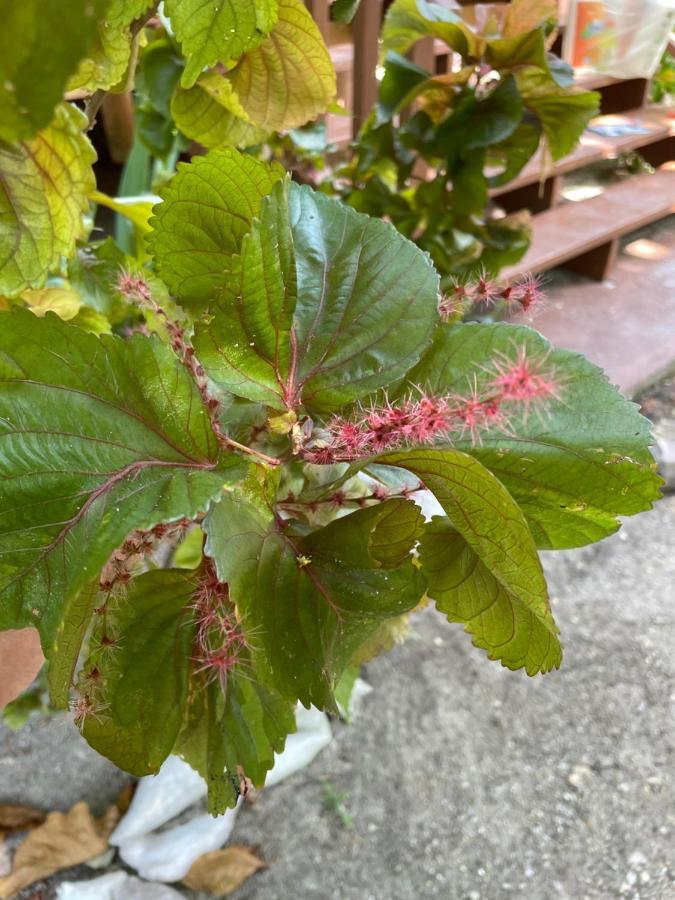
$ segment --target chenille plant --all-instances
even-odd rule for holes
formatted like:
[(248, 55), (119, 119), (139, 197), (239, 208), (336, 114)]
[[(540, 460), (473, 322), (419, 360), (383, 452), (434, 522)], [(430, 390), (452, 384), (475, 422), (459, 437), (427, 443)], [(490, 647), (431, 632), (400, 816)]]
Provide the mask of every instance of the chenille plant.
[[(659, 494), (646, 420), (580, 355), (554, 349), (528, 326), (461, 323), (465, 304), (501, 299), (527, 308), (540, 298), (534, 280), (507, 287), (482, 280), (444, 297), (430, 257), (389, 225), (290, 180), (282, 168), (224, 146), (180, 165), (141, 231), (137, 257), (126, 257), (111, 241), (88, 243), (81, 218), (94, 194), (91, 151), (78, 109), (56, 96), (75, 78), (86, 85), (90, 117), (103, 92), (129, 68), (133, 46), (153, 11), (143, 4), (114, 0), (106, 27), (89, 22), (98, 0), (86, 0), (70, 34), (50, 21), (51, 4), (21, 4), (23, 28), (32, 26), (31, 65), (51, 67), (45, 90), (34, 88), (27, 55), (0, 56), (4, 141), (0, 146), (2, 234), (0, 338), (0, 629), (38, 628), (53, 706), (69, 708), (88, 743), (131, 774), (155, 773), (169, 754), (179, 754), (205, 777), (214, 814), (234, 804), (246, 778), (260, 786), (291, 731), (297, 702), (336, 712), (336, 691), (353, 666), (391, 644), (404, 616), (432, 599), (441, 619), (462, 624), (486, 656), (533, 676), (559, 667), (563, 653), (537, 552), (596, 542), (619, 528), (619, 517), (648, 509)], [(185, 51), (186, 92), (214, 74), (256, 107), (280, 124), (290, 108), (309, 119), (329, 102), (333, 84), (328, 74), (322, 104), (295, 104), (296, 75), (318, 71), (326, 48), (299, 2), (167, 2), (164, 8)], [(310, 42), (281, 39), (291, 11)], [(417, 500), (431, 493), (441, 513), (426, 521)], [(48, 38), (73, 45), (49, 57), (37, 51)], [(290, 77), (281, 102), (282, 72)]]

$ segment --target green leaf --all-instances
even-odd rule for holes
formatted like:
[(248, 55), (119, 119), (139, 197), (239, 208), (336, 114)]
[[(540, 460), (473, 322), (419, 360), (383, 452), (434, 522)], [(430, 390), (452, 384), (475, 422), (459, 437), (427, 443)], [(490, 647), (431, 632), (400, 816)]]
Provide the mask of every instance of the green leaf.
[(197, 692), (193, 697), (183, 731), (179, 737), (176, 752), (205, 778), (207, 783), (209, 812), (213, 815), (222, 814), (226, 808), (234, 806), (238, 798), (239, 768), (258, 788), (264, 785), (267, 772), (273, 767), (276, 753), (283, 752), (286, 736), (296, 730), (295, 716), (292, 703), (282, 698), (276, 690), (267, 687), (256, 677), (250, 661), (244, 659), (228, 674), (225, 692), (217, 682), (209, 684), (205, 692)]
[(292, 183), (284, 182), (263, 202), (260, 217), (242, 243), (241, 258), (232, 261), (232, 274), (208, 324), (197, 324), (194, 345), (209, 377), (233, 394), (280, 409), (296, 407), (301, 401), (309, 410), (331, 410), (387, 384), (407, 371), (428, 344), (437, 320), (437, 276), (427, 257), (386, 223), (362, 216), (339, 202)]
[(229, 75), (234, 90), (252, 122), (261, 128), (269, 130), (290, 129), (304, 124), (326, 110), (336, 96), (336, 76), (330, 56), (318, 28), (301, 0), (279, 0), (279, 18), (271, 33), (257, 48), (246, 53)]
[(133, 579), (126, 593), (109, 599), (104, 613), (98, 615), (89, 643), (89, 654), (79, 677), (79, 694), (90, 710), (83, 716), (82, 729), (84, 737), (93, 748), (124, 770), (136, 776), (155, 774), (173, 748), (184, 718), (187, 703), (194, 629), (189, 608), (194, 589), (194, 581), (190, 575), (174, 570), (157, 570)]
[(177, 175), (160, 191), (163, 203), (155, 208), (155, 216), (150, 223), (154, 229), (149, 239), (150, 250), (160, 275), (174, 295), (183, 303), (209, 302), (222, 285), (224, 272), (232, 254), (238, 251), (244, 234), (250, 230), (252, 220), (259, 212), (262, 199), (283, 175), (283, 169), (276, 164), (269, 166), (251, 157), (230, 149), (223, 149), (195, 159), (189, 164), (179, 164)]
[(453, 171), (452, 182), (451, 207), (454, 215), (458, 217), (467, 216), (474, 214), (479, 216), (483, 213), (488, 197), (488, 182), (484, 172), (486, 153), (485, 149), (477, 149), (457, 163)]
[(239, 101), (228, 78), (216, 72), (209, 72), (200, 78), (196, 85), (188, 90), (178, 87), (173, 96), (171, 103), (171, 113), (176, 125), (184, 135), (208, 148), (227, 146), (246, 147), (263, 142), (268, 135), (268, 131), (253, 124)]
[(631, 515), (650, 508), (659, 495), (659, 483), (650, 449), (650, 425), (640, 414), (636, 405), (626, 400), (608, 381), (603, 372), (580, 355), (552, 347), (541, 335), (526, 327), (502, 324), (486, 325), (466, 324), (440, 327), (433, 348), (409, 374), (409, 383), (417, 384), (432, 392), (466, 393), (474, 376), (479, 378), (491, 370), (500, 353), (511, 358), (522, 347), (530, 359), (543, 360), (560, 384), (560, 401), (552, 401), (546, 409), (510, 423), (510, 433), (485, 433), (479, 446), (457, 441), (456, 446), (478, 459), (499, 478), (523, 510), (538, 546), (549, 550), (574, 547), (597, 541), (619, 529), (618, 516)]
[(546, 37), (543, 29), (538, 28), (512, 37), (504, 37), (486, 42), (485, 57), (488, 64), (502, 72), (514, 68), (525, 66), (534, 66), (548, 73), (548, 65), (546, 51)]
[(525, 106), (536, 114), (540, 121), (554, 161), (559, 159), (571, 152), (590, 120), (599, 113), (599, 94), (595, 92), (578, 91), (578, 89), (560, 87), (550, 73), (528, 66), (516, 73), (516, 80)]
[(270, 32), (278, 18), (278, 0), (199, 0), (166, 0), (165, 7), (186, 60), (186, 64), (181, 80), (183, 87), (188, 88), (194, 85), (202, 71), (218, 62), (226, 63), (257, 47)]
[(507, 183), (518, 175), (536, 152), (539, 146), (541, 135), (540, 129), (529, 122), (521, 122), (512, 134), (507, 138), (492, 146), (489, 150), (489, 162), (494, 165), (500, 165), (501, 169), (500, 174), (490, 177), (489, 182), (491, 187), (501, 186)]
[(437, 608), (452, 622), (461, 622), (473, 637), (474, 645), (487, 651), (490, 658), (499, 660), (510, 669), (525, 668), (530, 676), (561, 666), (562, 654), (555, 626), (547, 606), (530, 602), (528, 596), (512, 592), (498, 579), (447, 518), (437, 517), (426, 525), (419, 552), (423, 570), (428, 579), (428, 593), (435, 600)]
[(380, 87), (376, 109), (376, 125), (391, 119), (395, 112), (412, 101), (421, 88), (429, 81), (430, 76), (428, 72), (401, 55), (390, 51), (385, 58), (385, 71)]
[(382, 42), (385, 51), (394, 51), (403, 55), (420, 40), (426, 37), (433, 37), (442, 40), (452, 49), (465, 58), (471, 49), (475, 49), (475, 38), (457, 13), (435, 3), (424, 0), (394, 0), (387, 12), (382, 31)]
[(3, 187), (0, 197), (0, 295), (15, 296), (28, 287), (41, 287), (45, 282), (50, 270), (56, 267), (62, 258), (72, 255), (76, 239), (84, 234), (82, 215), (88, 208), (88, 195), (96, 186), (91, 166), (96, 156), (82, 130), (86, 123), (85, 117), (73, 106), (62, 104), (57, 109), (52, 123), (31, 140), (11, 145), (0, 141), (0, 181)]
[(355, 15), (359, 7), (361, 0), (334, 0), (330, 8), (331, 20), (345, 24), (349, 24)]
[(116, 285), (120, 270), (129, 268), (129, 258), (121, 251), (112, 238), (108, 237), (104, 241), (92, 243), (78, 250), (77, 254), (68, 261), (68, 277), (71, 285), (77, 292), (82, 302), (89, 307), (116, 321), (125, 315)]
[[(472, 613), (469, 619), (478, 614), (480, 601), (453, 594), (461, 580), (456, 578), (456, 557), (462, 553), (464, 543), (469, 547), (463, 557), (461, 571), (464, 575), (472, 564), (477, 567), (477, 578), (494, 579), (499, 590), (493, 584), (492, 591), (500, 599), (483, 622), (472, 624), (473, 632), (495, 659), (499, 658), (511, 668), (525, 667), (529, 675), (559, 665), (561, 654), (556, 627), (550, 610), (546, 583), (535, 544), (522, 511), (499, 480), (476, 459), (457, 450), (423, 449), (382, 455), (377, 462), (403, 468), (419, 477), (440, 503), (461, 540), (449, 543), (448, 551), (432, 564), (432, 575), (426, 568), (430, 553), (421, 556), (423, 570), (429, 579), (428, 593), (440, 603), (439, 607), (453, 621), (468, 601)], [(480, 592), (487, 588), (476, 583), (472, 587)], [(433, 554), (441, 553), (437, 539)]]
[(523, 114), (523, 103), (513, 75), (508, 75), (485, 97), (480, 99), (471, 91), (465, 91), (450, 115), (438, 128), (434, 139), (429, 149), (440, 157), (448, 159), (451, 163), (459, 156), (467, 156), (469, 151), (490, 146), (506, 139), (513, 133), (521, 121)]
[(9, 142), (33, 137), (35, 133), (49, 125), (57, 105), (62, 100), (68, 78), (76, 68), (96, 36), (97, 21), (103, 14), (107, 0), (69, 0), (66, 25), (64, 25), (64, 11), (61, 3), (38, 0), (0, 0), (0, 19), (2, 26), (0, 33), (0, 140)]
[(98, 34), (88, 56), (81, 62), (77, 71), (69, 81), (68, 88), (72, 90), (85, 88), (92, 91), (98, 89), (107, 90), (118, 85), (124, 80), (131, 61), (134, 41), (132, 26), (150, 7), (152, 0), (108, 0), (105, 14), (98, 18)]
[(58, 319), (53, 313), (40, 320), (27, 310), (17, 309), (0, 315), (0, 475), (4, 485), (0, 503), (0, 629), (37, 626), (50, 667), (51, 687), (56, 703), (65, 703), (70, 678), (93, 601), (89, 590), (106, 561), (131, 530), (202, 513), (225, 484), (241, 478), (246, 466), (231, 454), (220, 456), (207, 411), (188, 372), (161, 340), (137, 335), (126, 341), (110, 335), (96, 337)]
[(242, 616), (245, 629), (252, 633), (260, 672), (285, 698), (335, 710), (333, 691), (352, 656), (384, 620), (400, 615), (417, 605), (424, 591), (424, 583), (409, 554), (418, 536), (421, 514), (410, 501), (394, 500), (353, 513), (305, 536), (297, 535), (275, 525), (271, 515), (239, 499), (224, 497), (210, 512), (204, 524), (208, 537), (205, 552), (215, 560), (220, 579), (229, 583), (230, 593)]

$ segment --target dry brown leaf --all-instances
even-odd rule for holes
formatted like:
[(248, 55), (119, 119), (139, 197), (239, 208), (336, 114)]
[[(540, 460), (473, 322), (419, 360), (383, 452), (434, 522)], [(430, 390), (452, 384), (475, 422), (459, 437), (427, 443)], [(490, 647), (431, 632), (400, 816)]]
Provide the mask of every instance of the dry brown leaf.
[(67, 813), (54, 812), (49, 814), (43, 824), (35, 828), (20, 845), (15, 854), (11, 873), (0, 880), (0, 898), (10, 898), (22, 889), (58, 871), (87, 861), (103, 853), (108, 848), (108, 838), (120, 815), (116, 807), (111, 807), (100, 820), (94, 819), (86, 803), (78, 803)]
[(8, 804), (0, 804), (0, 832), (10, 833), (9, 832), (28, 830), (42, 824), (45, 820), (46, 816), (44, 812), (28, 806)]
[(182, 882), (185, 886), (194, 890), (206, 891), (216, 896), (224, 896), (232, 892), (258, 870), (266, 867), (266, 863), (259, 859), (250, 848), (239, 845), (232, 845), (223, 849), (206, 853), (196, 859)]

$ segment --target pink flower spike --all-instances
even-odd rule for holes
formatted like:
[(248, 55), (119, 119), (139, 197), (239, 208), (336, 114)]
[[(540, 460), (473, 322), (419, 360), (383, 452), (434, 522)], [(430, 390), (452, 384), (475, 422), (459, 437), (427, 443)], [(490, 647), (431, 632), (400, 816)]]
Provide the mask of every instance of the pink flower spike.
[(119, 273), (115, 286), (118, 292), (128, 300), (144, 303), (148, 303), (152, 301), (152, 297), (150, 289), (146, 281), (142, 278), (122, 269)]
[(513, 287), (513, 293), (511, 299), (519, 304), (523, 312), (527, 313), (531, 316), (537, 309), (541, 307), (544, 301), (544, 294), (542, 290), (542, 277), (537, 275), (527, 274), (520, 279)]
[(500, 297), (500, 288), (498, 284), (490, 280), (484, 275), (479, 278), (472, 291), (472, 298), (474, 303), (482, 303), (487, 305), (491, 305)]
[(515, 361), (506, 359), (500, 360), (495, 363), (496, 374), (492, 381), (491, 385), (499, 394), (501, 402), (510, 401), (523, 404), (526, 410), (536, 401), (546, 401), (552, 399), (559, 399), (559, 390), (560, 386), (553, 371), (546, 372), (543, 367), (545, 360), (538, 361), (528, 359), (526, 350), (523, 346), (519, 351)]

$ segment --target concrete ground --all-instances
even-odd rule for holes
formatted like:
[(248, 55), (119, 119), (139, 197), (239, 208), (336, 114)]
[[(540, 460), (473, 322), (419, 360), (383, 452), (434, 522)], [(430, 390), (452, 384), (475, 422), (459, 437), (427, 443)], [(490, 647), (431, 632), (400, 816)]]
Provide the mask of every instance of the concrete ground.
[[(366, 667), (366, 678), (374, 688), (352, 726), (337, 725), (335, 740), (307, 770), (263, 794), (240, 814), (234, 840), (257, 847), (271, 865), (236, 892), (235, 900), (415, 900), (440, 896), (452, 900), (615, 900), (672, 900), (675, 896), (675, 554), (675, 496), (668, 497), (651, 513), (628, 521), (620, 533), (594, 547), (545, 558), (556, 612), (567, 654), (561, 671), (535, 679), (507, 671), (483, 657), (458, 626), (449, 626), (429, 609), (416, 618), (413, 639)], [(16, 734), (0, 733), (0, 800), (18, 800), (49, 808), (64, 808), (83, 798), (100, 807), (116, 795), (122, 777), (87, 749), (61, 719), (41, 719)], [(354, 828), (345, 828), (336, 815), (323, 809), (327, 784), (344, 797)], [(75, 877), (92, 877), (80, 867)]]

